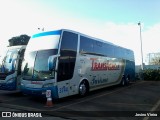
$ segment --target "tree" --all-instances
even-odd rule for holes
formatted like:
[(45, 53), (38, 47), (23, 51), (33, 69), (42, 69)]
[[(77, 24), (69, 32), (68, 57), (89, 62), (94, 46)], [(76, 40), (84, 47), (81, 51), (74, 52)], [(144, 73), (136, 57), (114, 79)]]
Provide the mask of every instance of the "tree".
[(150, 53), (148, 54), (149, 60), (149, 65), (160, 65), (160, 53)]
[(7, 41), (9, 41), (9, 46), (23, 45), (27, 45), (30, 38), (31, 37), (25, 34), (19, 36), (13, 37)]
[(152, 58), (150, 64), (153, 65), (160, 65), (160, 57), (154, 57), (156, 58)]

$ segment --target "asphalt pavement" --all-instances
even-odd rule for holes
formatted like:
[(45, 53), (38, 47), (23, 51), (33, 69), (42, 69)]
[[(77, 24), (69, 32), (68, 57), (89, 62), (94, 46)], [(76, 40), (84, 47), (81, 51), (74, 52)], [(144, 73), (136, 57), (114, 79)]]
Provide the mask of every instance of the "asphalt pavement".
[[(1, 101), (0, 106), (0, 111), (19, 112), (41, 112), (45, 120), (62, 120), (66, 119), (77, 120), (98, 120), (96, 119), (105, 120), (142, 120), (160, 120), (160, 82), (156, 81), (139, 81), (135, 83), (131, 83), (131, 85), (123, 87), (119, 86), (115, 86), (102, 89), (91, 92), (88, 96), (84, 97), (72, 96), (57, 100), (58, 101), (53, 101), (53, 107), (45, 107), (46, 99), (41, 99), (23, 95), (17, 92), (12, 92), (0, 91), (0, 97)], [(34, 117), (30, 119), (35, 119)], [(43, 118), (38, 118), (41, 119)]]

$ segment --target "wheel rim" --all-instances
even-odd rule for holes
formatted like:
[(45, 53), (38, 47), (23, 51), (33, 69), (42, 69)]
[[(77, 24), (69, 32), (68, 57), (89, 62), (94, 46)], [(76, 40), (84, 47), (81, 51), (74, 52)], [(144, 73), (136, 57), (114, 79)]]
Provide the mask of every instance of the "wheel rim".
[(80, 84), (79, 91), (80, 95), (85, 95), (87, 90), (85, 83), (86, 82), (84, 82)]
[(126, 85), (125, 84), (125, 80), (126, 79), (122, 78), (122, 86)]
[(124, 78), (122, 81), (122, 84), (124, 87), (125, 83)]
[(127, 84), (128, 86), (130, 82), (130, 78), (128, 77), (126, 78)]
[(130, 80), (127, 76), (127, 79), (126, 79), (129, 84)]

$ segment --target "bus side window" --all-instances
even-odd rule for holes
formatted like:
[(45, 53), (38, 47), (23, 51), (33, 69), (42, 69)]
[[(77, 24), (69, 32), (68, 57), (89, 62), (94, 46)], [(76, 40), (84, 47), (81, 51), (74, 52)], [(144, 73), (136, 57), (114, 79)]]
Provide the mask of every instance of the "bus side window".
[(93, 55), (94, 51), (94, 42), (96, 42), (92, 39), (87, 37), (81, 36), (80, 37), (80, 53), (84, 53), (91, 54), (92, 53)]

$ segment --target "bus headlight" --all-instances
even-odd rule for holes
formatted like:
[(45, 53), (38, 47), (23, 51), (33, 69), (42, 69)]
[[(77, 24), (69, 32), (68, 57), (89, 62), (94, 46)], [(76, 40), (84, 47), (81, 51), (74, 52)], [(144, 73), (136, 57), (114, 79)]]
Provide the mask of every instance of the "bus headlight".
[(45, 88), (51, 87), (55, 84), (51, 83), (47, 83), (49, 84), (45, 84), (44, 83), (43, 88)]

